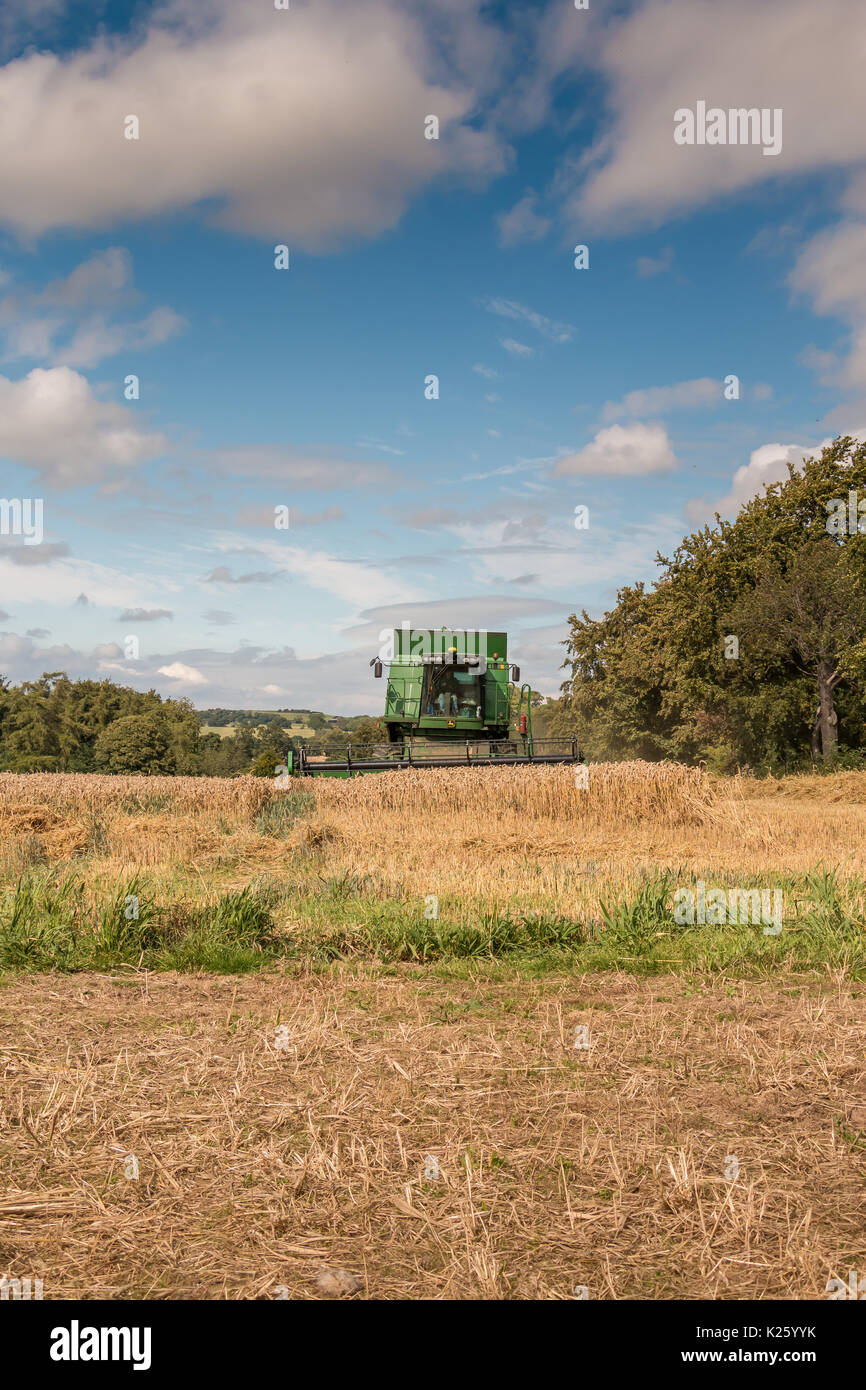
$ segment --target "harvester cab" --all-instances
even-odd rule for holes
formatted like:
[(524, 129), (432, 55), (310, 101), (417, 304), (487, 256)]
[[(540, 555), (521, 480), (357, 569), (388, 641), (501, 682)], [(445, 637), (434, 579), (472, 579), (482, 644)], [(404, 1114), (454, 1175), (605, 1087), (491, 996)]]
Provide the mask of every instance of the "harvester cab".
[(519, 669), (507, 661), (507, 634), (481, 631), (421, 630), (404, 627), (393, 631), (386, 654), (373, 659), (374, 674), (381, 675), (387, 662), (388, 674), (384, 719), (390, 744), (402, 744), (411, 738), (450, 743), (469, 740), (501, 740), (507, 738), (511, 715), (513, 681), (519, 681)]
[(387, 737), (380, 745), (353, 749), (349, 741), (342, 756), (320, 755), (311, 747), (288, 753), (288, 770), (302, 775), (349, 776), (398, 768), (412, 768), (579, 762), (583, 760), (575, 739), (534, 739), (532, 729), (532, 691), (528, 684), (520, 685), (520, 668), (508, 661), (506, 633), (447, 629), (413, 629), (406, 624), (392, 632), (370, 664), (377, 679), (388, 673), (382, 724)]

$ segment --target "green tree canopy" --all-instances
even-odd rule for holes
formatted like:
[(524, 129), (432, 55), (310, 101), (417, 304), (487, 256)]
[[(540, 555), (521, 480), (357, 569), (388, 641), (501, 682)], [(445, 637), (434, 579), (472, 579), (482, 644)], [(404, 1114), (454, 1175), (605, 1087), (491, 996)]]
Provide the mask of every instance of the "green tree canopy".
[(138, 774), (170, 774), (176, 771), (176, 756), (171, 744), (171, 732), (167, 722), (157, 714), (126, 715), (115, 721), (100, 734), (95, 744), (95, 756), (97, 767), (111, 773)]
[[(618, 591), (616, 607), (599, 619), (571, 615), (565, 665), (569, 672), (556, 720), (557, 732), (578, 732), (588, 756), (700, 759), (722, 770), (745, 764), (765, 768), (797, 765), (815, 747), (829, 756), (837, 746), (863, 748), (866, 713), (866, 607), (860, 597), (866, 571), (866, 534), (831, 524), (844, 499), (847, 517), (866, 494), (866, 444), (844, 436), (804, 464), (745, 504), (733, 522), (721, 519), (684, 538), (671, 559), (658, 556), (661, 574), (649, 590), (641, 582)], [(816, 721), (816, 703), (824, 711)]]

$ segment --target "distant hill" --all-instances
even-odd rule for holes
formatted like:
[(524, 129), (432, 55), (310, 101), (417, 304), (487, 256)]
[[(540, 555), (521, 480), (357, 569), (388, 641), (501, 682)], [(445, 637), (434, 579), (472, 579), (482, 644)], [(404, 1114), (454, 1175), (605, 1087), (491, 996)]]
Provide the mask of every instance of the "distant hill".
[(220, 708), (201, 709), (197, 712), (202, 732), (213, 732), (225, 737), (232, 735), (242, 728), (258, 728), (279, 722), (290, 736), (303, 739), (311, 739), (329, 729), (343, 729), (349, 731), (356, 727), (360, 721), (370, 719), (368, 715), (352, 716), (327, 715), (323, 712), (306, 709), (243, 710)]

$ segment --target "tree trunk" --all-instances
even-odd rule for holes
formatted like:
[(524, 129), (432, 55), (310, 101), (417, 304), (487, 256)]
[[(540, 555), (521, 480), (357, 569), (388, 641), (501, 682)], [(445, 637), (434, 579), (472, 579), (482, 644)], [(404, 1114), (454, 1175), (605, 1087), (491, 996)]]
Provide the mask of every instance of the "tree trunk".
[(816, 674), (819, 697), (819, 705), (812, 733), (812, 756), (816, 761), (820, 750), (821, 757), (826, 760), (835, 753), (838, 743), (838, 717), (835, 709), (834, 692), (833, 669), (830, 663), (821, 661)]

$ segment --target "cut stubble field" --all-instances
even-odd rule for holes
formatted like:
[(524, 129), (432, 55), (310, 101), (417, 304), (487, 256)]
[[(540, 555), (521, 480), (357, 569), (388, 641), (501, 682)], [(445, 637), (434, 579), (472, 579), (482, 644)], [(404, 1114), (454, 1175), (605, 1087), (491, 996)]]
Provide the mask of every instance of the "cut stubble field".
[[(323, 1265), (356, 1274), (359, 1297), (393, 1298), (596, 1298), (822, 1298), (829, 1279), (866, 1271), (866, 1068), (863, 1051), (866, 956), (866, 774), (772, 780), (710, 779), (695, 769), (633, 763), (590, 767), (584, 788), (570, 768), (446, 770), (275, 785), (267, 781), (0, 774), (0, 1064), (5, 1072), (0, 1125), (0, 1275), (43, 1278), (46, 1298), (318, 1298)], [(782, 889), (784, 929), (771, 936), (755, 921), (683, 925), (672, 913), (674, 891), (704, 884)]]

